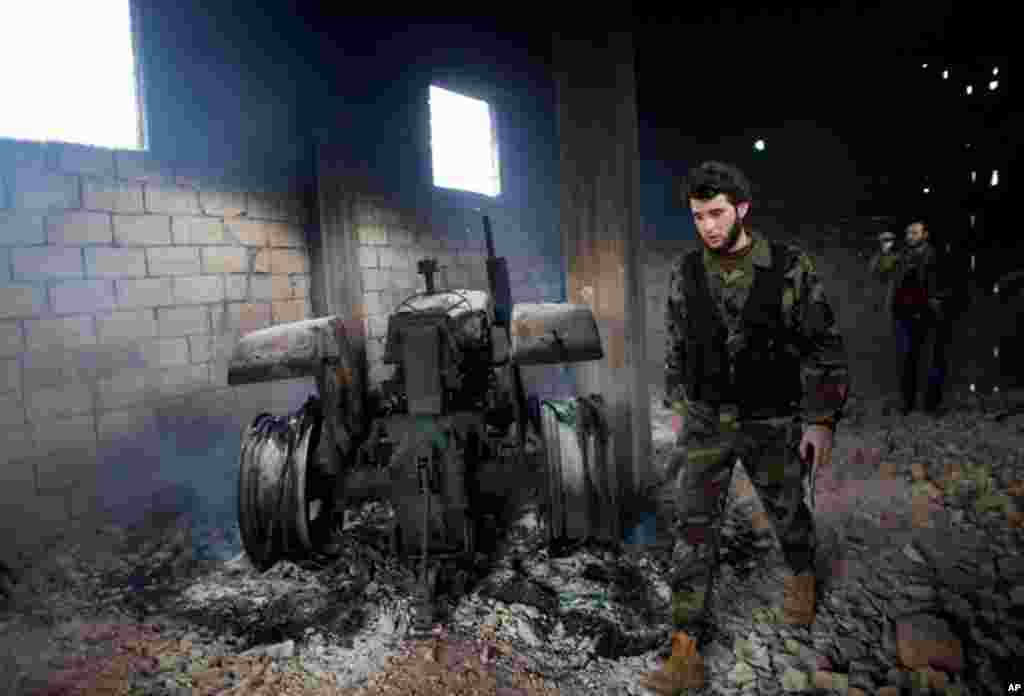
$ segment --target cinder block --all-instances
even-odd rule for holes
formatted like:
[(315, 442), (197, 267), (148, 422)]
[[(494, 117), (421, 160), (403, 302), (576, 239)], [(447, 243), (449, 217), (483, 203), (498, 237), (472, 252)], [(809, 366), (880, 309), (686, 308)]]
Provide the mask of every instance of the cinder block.
[(212, 341), (212, 337), (207, 335), (195, 335), (187, 337), (189, 356), (189, 362), (193, 364), (209, 363), (213, 358)]
[(156, 414), (152, 408), (144, 407), (133, 408), (102, 412), (98, 416), (98, 443), (100, 447), (122, 441), (158, 434)]
[(48, 215), (46, 219), (46, 234), (49, 244), (66, 246), (96, 244), (111, 244), (113, 239), (113, 229), (110, 215), (106, 213), (77, 211)]
[(232, 337), (239, 334), (236, 321), (239, 311), (240, 303), (234, 302), (230, 303), (226, 302), (222, 304), (213, 305), (209, 308), (210, 312), (212, 334), (219, 340), (221, 336), (226, 336), (225, 340), (233, 340)]
[(361, 271), (363, 282), (363, 288), (364, 292), (368, 292), (379, 291), (388, 289), (385, 276), (387, 272), (378, 270), (368, 269), (364, 269)]
[(199, 194), (200, 198), (200, 206), (204, 214), (229, 218), (238, 217), (246, 213), (246, 197), (244, 192), (213, 191), (201, 190)]
[(371, 269), (376, 269), (380, 267), (378, 248), (369, 246), (360, 245), (358, 248), (359, 262), (360, 268)]
[[(6, 358), (16, 356), (23, 352), (25, 348), (24, 340), (22, 334), (21, 322), (15, 321), (0, 321), (0, 357)], [(2, 307), (3, 295), (0, 291), (0, 307)]]
[(413, 250), (409, 248), (392, 249), (392, 263), (394, 268), (410, 273), (415, 273), (416, 269), (416, 265), (413, 258)]
[(287, 223), (269, 223), (269, 243), (272, 247), (289, 248), (301, 248), (305, 247), (305, 238), (303, 228), (299, 225)]
[(26, 422), (26, 415), (24, 406), (21, 395), (9, 393), (7, 394), (0, 394), (0, 429), (6, 429), (24, 426)]
[(217, 362), (228, 360), (232, 354), (240, 336), (239, 332), (234, 331), (216, 333), (212, 337), (212, 342), (211, 349), (213, 353), (213, 361)]
[(142, 188), (142, 184), (128, 181), (121, 181), (111, 178), (82, 177), (83, 208), (89, 210), (104, 211), (120, 213), (144, 213)]
[(270, 303), (242, 303), (229, 305), (231, 318), (231, 325), (236, 328), (243, 334), (270, 326), (272, 322)]
[(223, 219), (210, 217), (186, 216), (177, 216), (172, 219), (172, 234), (174, 243), (180, 245), (203, 245), (226, 244), (230, 241), (227, 235)]
[(306, 301), (303, 299), (285, 300), (272, 303), (273, 324), (279, 324), (298, 321), (306, 318)]
[(70, 417), (50, 419), (38, 419), (31, 422), (35, 454), (40, 455), (46, 455), (64, 450), (77, 449), (84, 452), (95, 451), (97, 443), (97, 427), (95, 415), (90, 413)]
[(209, 247), (201, 249), (201, 267), (203, 273), (244, 273), (248, 271), (248, 252), (245, 248), (224, 246), (226, 247)]
[(271, 284), (271, 297), (275, 300), (286, 300), (300, 298), (306, 296), (297, 292), (296, 287), (296, 279), (302, 276), (293, 276), (276, 274), (270, 276)]
[(248, 299), (248, 293), (249, 275), (242, 273), (233, 273), (225, 276), (226, 280), (226, 300), (231, 301), (239, 301)]
[(120, 371), (108, 378), (98, 380), (97, 384), (99, 407), (105, 410), (110, 410), (122, 408), (142, 403), (152, 397), (159, 372), (146, 368), (134, 368)]
[(4, 245), (33, 245), (46, 243), (46, 237), (44, 223), (44, 218), (42, 214), (13, 210), (0, 210), (0, 239)]
[(373, 338), (386, 338), (387, 334), (387, 315), (378, 315), (369, 317), (369, 335)]
[(200, 215), (198, 192), (193, 188), (163, 184), (150, 184), (146, 183), (144, 195), (146, 210), (152, 213), (160, 213), (172, 215)]
[(64, 415), (72, 415), (88, 413), (93, 410), (93, 398), (92, 391), (89, 385), (84, 383), (71, 383), (52, 388), (48, 388), (26, 392), (26, 412), (30, 422), (46, 421)]
[(273, 287), (270, 275), (250, 275), (249, 290), (250, 299), (257, 301), (269, 301), (273, 299)]
[(394, 247), (399, 247), (401, 248), (408, 247), (413, 243), (412, 234), (408, 229), (400, 226), (388, 229), (388, 236), (390, 244)]
[[(26, 476), (31, 484), (31, 489), (34, 493), (34, 473), (30, 462), (25, 461), (32, 456), (34, 445), (31, 435), (31, 427), (26, 425), (5, 428), (0, 431), (0, 439), (5, 444), (0, 450), (0, 491), (15, 482)], [(24, 498), (20, 501), (24, 503)]]
[(25, 321), (25, 328), (27, 336), (27, 346), (30, 351), (52, 347), (62, 347), (71, 348), (96, 344), (96, 338), (93, 317), (84, 315), (52, 319), (30, 320)]
[(381, 271), (382, 274), (386, 274), (388, 286), (387, 287), (392, 290), (407, 290), (414, 281), (407, 272), (400, 270), (390, 270), (388, 271)]
[(115, 171), (113, 151), (109, 149), (72, 143), (51, 143), (57, 169), (65, 173), (94, 175), (99, 176), (113, 176)]
[(157, 323), (154, 309), (141, 309), (143, 310), (124, 311), (102, 314), (95, 317), (96, 330), (98, 342), (102, 344), (115, 344), (149, 339), (157, 337)]
[(158, 335), (162, 338), (180, 337), (193, 334), (210, 334), (209, 310), (205, 307), (197, 306), (195, 307), (185, 307), (163, 308), (156, 311), (158, 326)]
[(124, 246), (147, 245), (171, 245), (171, 218), (163, 215), (113, 215), (114, 238), (117, 244)]
[(151, 247), (146, 249), (147, 263), (149, 274), (153, 276), (198, 275), (201, 271), (199, 247)]
[(141, 346), (141, 351), (147, 366), (153, 368), (166, 368), (189, 363), (188, 342), (184, 337), (180, 338), (158, 339)]
[(382, 246), (388, 244), (388, 236), (387, 231), (383, 226), (368, 224), (360, 224), (357, 228), (358, 240), (361, 245), (367, 245)]
[(274, 274), (303, 273), (308, 272), (306, 255), (304, 251), (288, 249), (272, 249), (270, 252), (270, 272)]
[(119, 150), (114, 152), (116, 174), (119, 179), (142, 182), (159, 183), (169, 182), (172, 178), (171, 168), (165, 163), (158, 161), (145, 151), (125, 151)]
[(19, 209), (41, 210), (76, 209), (81, 207), (79, 176), (38, 171), (30, 169), (16, 169), (10, 189), (12, 207)]
[(158, 279), (120, 280), (115, 281), (118, 307), (122, 309), (129, 309), (164, 306), (173, 304), (172, 293), (172, 280), (168, 277)]
[(266, 247), (269, 239), (269, 226), (264, 222), (254, 220), (234, 219), (225, 219), (226, 232), (231, 243), (246, 246)]
[(55, 314), (82, 314), (113, 310), (116, 306), (116, 297), (113, 281), (103, 280), (86, 280), (82, 281), (65, 281), (54, 284), (50, 289), (50, 304)]
[(22, 393), (22, 373), (20, 360), (16, 359), (5, 359), (0, 361), (0, 393), (7, 394), (13, 394), (20, 398)]
[(146, 276), (146, 262), (145, 251), (140, 248), (89, 248), (85, 250), (86, 276), (93, 278), (118, 279), (125, 278), (141, 278)]
[(393, 269), (398, 267), (397, 255), (394, 250), (388, 247), (380, 247), (378, 252), (380, 261), (380, 269)]
[(223, 301), (225, 294), (223, 276), (219, 275), (203, 275), (199, 276), (174, 277), (174, 299), (176, 303), (187, 304), (206, 304)]
[(210, 385), (210, 371), (208, 363), (200, 365), (185, 365), (162, 370), (156, 378), (156, 387), (161, 396), (165, 397), (179, 395), (205, 387)]
[(74, 247), (43, 246), (18, 248), (12, 250), (12, 264), (15, 278), (22, 280), (79, 279), (84, 278), (84, 267), (82, 249)]
[(271, 257), (271, 249), (261, 249), (259, 250), (249, 250), (251, 261), (250, 272), (255, 273), (270, 273), (272, 268)]
[(389, 303), (386, 301), (384, 293), (377, 291), (372, 291), (363, 293), (364, 302), (368, 315), (388, 314), (390, 307)]

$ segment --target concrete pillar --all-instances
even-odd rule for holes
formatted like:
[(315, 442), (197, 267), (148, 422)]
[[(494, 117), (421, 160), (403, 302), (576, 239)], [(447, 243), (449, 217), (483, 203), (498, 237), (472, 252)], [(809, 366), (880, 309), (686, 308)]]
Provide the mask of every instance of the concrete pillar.
[(569, 302), (591, 305), (601, 333), (605, 358), (576, 366), (578, 394), (600, 393), (606, 402), (613, 443), (611, 475), (622, 500), (621, 524), (630, 525), (637, 510), (636, 494), (651, 481), (651, 434), (649, 392), (644, 373), (645, 347), (645, 305), (639, 266), (642, 249), (638, 187), (638, 134), (633, 39), (630, 33), (597, 32), (580, 35), (554, 34), (553, 66), (556, 88), (560, 151), (562, 247)]

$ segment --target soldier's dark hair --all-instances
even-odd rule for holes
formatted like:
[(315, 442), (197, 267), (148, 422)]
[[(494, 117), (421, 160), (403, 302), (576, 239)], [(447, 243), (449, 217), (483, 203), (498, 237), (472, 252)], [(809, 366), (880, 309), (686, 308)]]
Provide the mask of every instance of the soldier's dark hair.
[(684, 201), (688, 202), (690, 198), (704, 201), (709, 200), (723, 193), (734, 207), (740, 203), (751, 201), (752, 192), (750, 183), (744, 174), (735, 166), (715, 161), (708, 161), (690, 170), (683, 187)]

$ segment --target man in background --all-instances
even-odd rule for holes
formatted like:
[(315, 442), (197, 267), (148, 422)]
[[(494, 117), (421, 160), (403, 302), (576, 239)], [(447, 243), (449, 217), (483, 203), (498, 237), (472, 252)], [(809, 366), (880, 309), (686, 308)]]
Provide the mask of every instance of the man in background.
[(894, 321), (897, 341), (903, 359), (901, 385), (902, 413), (907, 416), (917, 406), (918, 378), (923, 352), (930, 336), (934, 337), (932, 354), (930, 358), (924, 402), (925, 412), (937, 414), (945, 380), (946, 348), (949, 341), (949, 325), (943, 306), (947, 294), (940, 287), (937, 251), (929, 241), (929, 231), (926, 223), (918, 219), (906, 227), (906, 246), (899, 255), (893, 277), (890, 311)]

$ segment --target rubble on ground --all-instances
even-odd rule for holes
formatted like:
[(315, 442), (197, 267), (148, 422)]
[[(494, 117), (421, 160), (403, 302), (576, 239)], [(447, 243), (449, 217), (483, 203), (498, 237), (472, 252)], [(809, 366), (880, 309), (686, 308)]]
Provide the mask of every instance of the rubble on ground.
[[(183, 522), (158, 515), (139, 528), (72, 529), (24, 561), (8, 587), (0, 617), (0, 693), (39, 695), (315, 694), (319, 695), (440, 694), (646, 694), (643, 677), (666, 667), (674, 631), (673, 612), (693, 599), (673, 595), (665, 580), (671, 559), (668, 545), (619, 549), (592, 543), (550, 548), (521, 536), (488, 565), (479, 564), (459, 596), (442, 597), (442, 614), (432, 637), (410, 638), (415, 575), (386, 554), (383, 504), (370, 504), (353, 514), (336, 557), (281, 562), (261, 575), (241, 556), (228, 562), (195, 560)], [(715, 613), (721, 634), (702, 651), (706, 683), (691, 694), (890, 693), (887, 689), (931, 689), (933, 693), (1004, 694), (1024, 645), (1024, 560), (1020, 516), (1024, 509), (1024, 440), (1011, 418), (996, 419), (980, 412), (958, 411), (939, 418), (869, 419), (839, 431), (832, 465), (818, 479), (819, 605), (811, 627), (790, 627), (779, 621), (783, 571), (779, 549), (758, 555), (745, 546), (751, 522), (729, 513)], [(672, 417), (655, 404), (655, 454), (666, 452)], [(733, 496), (751, 495), (749, 481), (737, 467)], [(671, 512), (660, 511), (659, 534), (667, 530)]]

